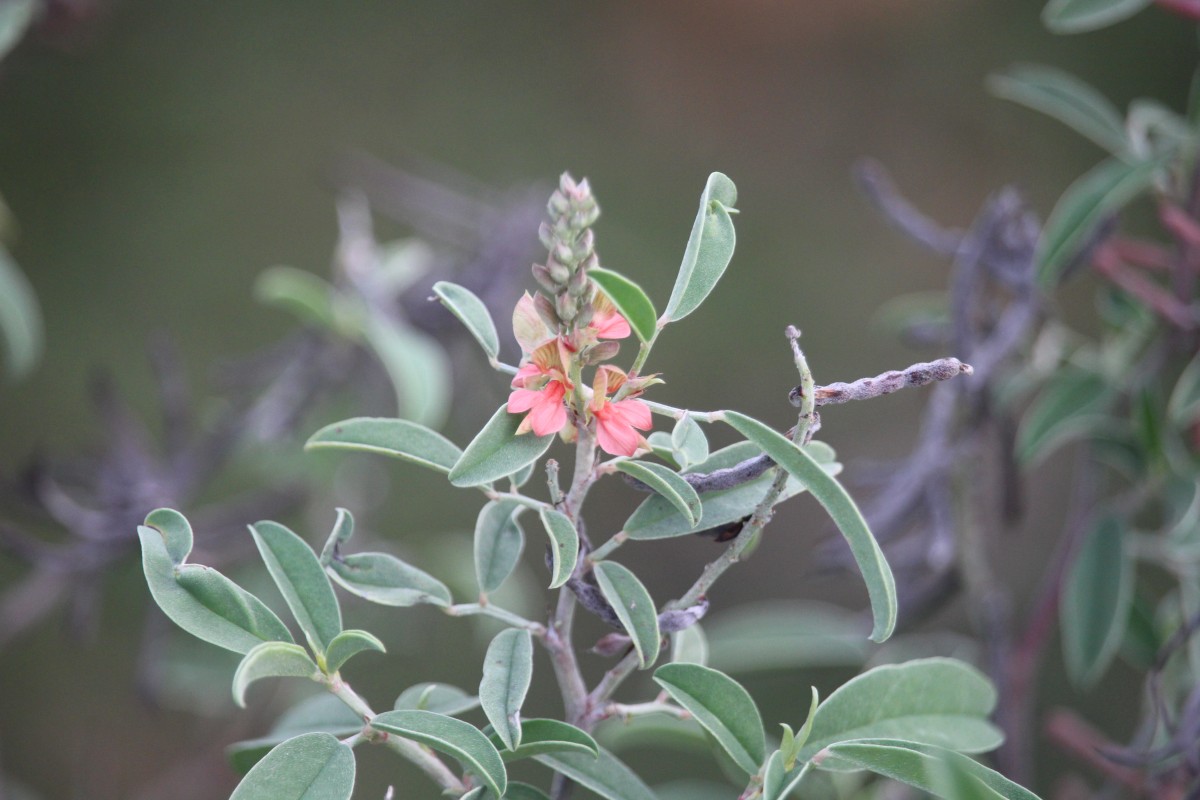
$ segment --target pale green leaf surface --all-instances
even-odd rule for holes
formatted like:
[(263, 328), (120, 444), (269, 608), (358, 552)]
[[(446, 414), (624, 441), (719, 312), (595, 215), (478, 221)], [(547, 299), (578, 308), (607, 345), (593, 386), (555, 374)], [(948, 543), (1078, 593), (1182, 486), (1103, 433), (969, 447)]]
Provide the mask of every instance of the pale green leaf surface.
[(521, 722), (521, 744), (515, 749), (500, 749), (506, 746), (495, 731), (490, 736), (505, 761), (509, 762), (548, 753), (577, 753), (597, 757), (599, 750), (595, 741), (589, 734), (574, 726), (562, 721), (551, 719), (528, 719)]
[(340, 670), (343, 665), (352, 657), (360, 652), (371, 651), (382, 653), (386, 652), (386, 648), (378, 638), (366, 631), (352, 629), (342, 631), (331, 641), (325, 654), (326, 672), (332, 674)]
[(707, 665), (709, 653), (707, 636), (700, 624), (697, 623), (671, 634), (671, 663), (692, 663)]
[(342, 508), (337, 508), (335, 522), (330, 534), (319, 556), (319, 563), (326, 568), (332, 563), (339, 547), (347, 542), (352, 538), (354, 530), (354, 518), (349, 510)]
[(1104, 674), (1120, 646), (1128, 623), (1134, 588), (1134, 558), (1127, 545), (1122, 522), (1114, 517), (1105, 515), (1096, 525), (1085, 540), (1069, 571), (1060, 601), (1060, 621), (1065, 663), (1068, 675), (1077, 686), (1090, 687)]
[(340, 738), (348, 736), (362, 729), (363, 721), (338, 698), (327, 692), (321, 692), (302, 701), (281, 715), (266, 736), (234, 743), (227, 748), (226, 754), (233, 769), (243, 775), (279, 743), (304, 733), (325, 732)]
[(429, 682), (417, 684), (404, 690), (397, 698), (394, 704), (394, 710), (424, 710), (454, 716), (479, 707), (480, 701), (478, 697), (469, 694), (460, 688), (446, 684)]
[(1035, 464), (1062, 444), (1093, 429), (1104, 421), (1114, 392), (1103, 376), (1095, 372), (1078, 368), (1064, 368), (1056, 373), (1047, 383), (1023, 415), (1017, 433), (1015, 450), (1018, 460), (1024, 464)]
[(512, 573), (518, 563), (525, 544), (525, 535), (517, 519), (522, 507), (515, 503), (502, 501), (491, 501), (484, 506), (477, 518), (474, 534), (474, 560), (476, 576), (481, 593), (486, 595), (496, 591)]
[(4, 58), (8, 53), (21, 39), (32, 22), (41, 5), (40, 0), (5, 0), (0, 6), (0, 61)]
[(369, 316), (363, 327), (363, 334), (391, 380), (397, 397), (399, 416), (430, 427), (437, 427), (445, 420), (450, 406), (451, 380), (448, 354), (432, 337), (377, 315)]
[(166, 508), (160, 508), (149, 513), (145, 519), (145, 525), (155, 529), (162, 535), (165, 546), (174, 564), (179, 565), (183, 564), (192, 551), (194, 536), (189, 522), (184, 515), (174, 509)]
[(245, 692), (250, 684), (260, 679), (272, 677), (300, 677), (315, 679), (320, 677), (320, 670), (303, 648), (296, 644), (283, 642), (265, 642), (255, 647), (246, 654), (234, 674), (232, 685), (233, 698), (239, 707), (245, 707)]
[(496, 635), (488, 647), (485, 657), (479, 689), (479, 698), (485, 715), (506, 749), (511, 751), (520, 746), (522, 739), (522, 727), (520, 712), (531, 683), (533, 664), (533, 651), (531, 635), (527, 630), (510, 628)]
[(1004, 71), (989, 76), (988, 85), (991, 91), (998, 96), (1031, 108), (1053, 117), (1115, 155), (1121, 155), (1129, 150), (1129, 142), (1121, 114), (1106, 98), (1091, 86), (1066, 72), (1047, 66), (1028, 64), (1016, 64)]
[(356, 765), (352, 749), (327, 733), (308, 733), (288, 740), (277, 746), (252, 768), (231, 795), (230, 800), (349, 800), (353, 791)]
[(664, 665), (655, 671), (654, 679), (709, 732), (738, 765), (749, 774), (755, 774), (766, 758), (765, 737), (761, 716), (747, 691), (737, 682), (716, 670), (696, 664), (677, 663)]
[(736, 235), (730, 212), (738, 200), (735, 184), (723, 174), (714, 171), (709, 177), (701, 196), (699, 209), (686, 247), (678, 275), (663, 315), (665, 321), (678, 321), (694, 311), (706, 298), (725, 271), (732, 257), (736, 242)]
[(475, 437), (449, 472), (450, 483), (459, 487), (477, 486), (503, 478), (538, 460), (550, 446), (554, 438), (553, 434), (539, 437), (529, 432), (518, 436), (516, 432), (524, 415), (508, 413), (506, 405), (501, 406)]
[(898, 611), (894, 579), (889, 565), (857, 506), (841, 484), (827, 473), (806, 451), (758, 420), (733, 411), (726, 411), (724, 421), (759, 447), (805, 486), (827, 511), (849, 546), (866, 584), (874, 617), (874, 628), (869, 638), (880, 643), (889, 638), (895, 626)]
[(611, 605), (632, 640), (637, 653), (640, 667), (644, 669), (654, 663), (658, 657), (661, 641), (656, 607), (648, 591), (632, 571), (620, 564), (610, 561), (599, 561), (593, 568), (595, 577), (602, 594)]
[(34, 291), (5, 248), (0, 244), (0, 342), (8, 374), (15, 379), (27, 374), (34, 367), (42, 351), (43, 327), (40, 309)]
[(330, 449), (342, 449), (375, 453), (398, 458), (445, 473), (449, 472), (462, 455), (461, 450), (442, 435), (418, 423), (401, 419), (360, 417), (346, 420), (326, 426), (312, 435), (305, 445), (305, 450)]
[(480, 778), (496, 795), (503, 796), (507, 782), (506, 769), (498, 751), (488, 738), (474, 726), (455, 718), (427, 711), (409, 710), (400, 710), (380, 713), (371, 720), (372, 727), (419, 742), (457, 759)]
[(551, 509), (541, 509), (538, 514), (550, 539), (552, 562), (552, 578), (549, 588), (554, 589), (562, 585), (570, 578), (578, 559), (579, 537), (573, 522), (561, 512)]
[(608, 800), (657, 800), (652, 790), (626, 765), (606, 750), (600, 748), (598, 756), (594, 757), (590, 754), (561, 752), (543, 754), (534, 757), (537, 761), (574, 780), (585, 788)]
[(1108, 26), (1132, 16), (1150, 5), (1154, 0), (1049, 0), (1042, 12), (1042, 19), (1047, 28), (1056, 33), (1069, 34), (1091, 31)]
[(421, 603), (427, 603), (439, 606), (451, 605), (452, 600), (449, 590), (442, 582), (425, 572), (389, 554), (376, 552), (369, 552), (349, 555), (334, 561), (326, 569), (331, 578), (346, 590), (377, 604), (398, 607), (406, 607)]
[(880, 739), (847, 742), (831, 745), (828, 752), (840, 763), (853, 765), (855, 769), (865, 769), (924, 790), (949, 800), (966, 800), (957, 796), (944, 794), (945, 764), (967, 776), (972, 783), (985, 787), (1005, 800), (1040, 800), (1033, 793), (968, 757), (955, 752), (934, 746), (899, 740)]
[(676, 472), (660, 464), (628, 460), (616, 461), (616, 469), (646, 484), (658, 495), (665, 499), (687, 519), (689, 526), (694, 527), (701, 521), (703, 510), (700, 498), (692, 487)]
[(495, 358), (499, 352), (499, 341), (496, 327), (486, 306), (475, 294), (465, 287), (446, 281), (439, 281), (432, 286), (434, 293), (446, 308), (459, 319), (480, 345), (489, 358)]
[(285, 526), (271, 521), (261, 521), (249, 527), (263, 560), (297, 622), (308, 638), (315, 651), (322, 653), (342, 629), (341, 612), (329, 580), (316, 555), (306, 542)]
[(626, 320), (637, 337), (644, 343), (653, 338), (657, 329), (657, 315), (652, 303), (641, 287), (621, 274), (605, 269), (596, 267), (588, 270), (588, 275), (611, 301), (618, 311)]
[(261, 272), (254, 283), (254, 295), (259, 302), (287, 310), (303, 322), (317, 325), (330, 330), (337, 330), (337, 321), (333, 303), (334, 289), (328, 282), (309, 272), (286, 266), (274, 266)]
[(700, 424), (687, 412), (677, 421), (670, 435), (670, 439), (673, 450), (682, 457), (683, 466), (687, 466), (702, 463), (709, 457), (709, 444), (706, 436)]
[(867, 657), (866, 627), (860, 615), (825, 603), (793, 601), (770, 601), (747, 605), (714, 614), (704, 623), (709, 643), (709, 664), (729, 673), (761, 670), (859, 666)]

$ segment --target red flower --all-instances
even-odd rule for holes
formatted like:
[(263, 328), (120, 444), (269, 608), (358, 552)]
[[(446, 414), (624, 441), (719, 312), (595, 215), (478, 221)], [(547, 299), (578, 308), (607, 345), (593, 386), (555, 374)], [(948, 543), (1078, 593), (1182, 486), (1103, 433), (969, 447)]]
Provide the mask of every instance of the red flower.
[(612, 455), (631, 456), (644, 447), (650, 447), (638, 430), (648, 430), (652, 428), (652, 418), (650, 408), (644, 401), (630, 397), (614, 402), (607, 398), (608, 391), (619, 389), (626, 379), (625, 374), (615, 367), (603, 366), (597, 369), (590, 408), (597, 422), (597, 439), (601, 449)]
[(593, 300), (594, 313), (589, 326), (595, 330), (594, 334), (595, 338), (612, 339), (619, 339), (628, 337), (631, 333), (631, 328), (625, 318), (621, 315), (608, 297), (598, 291)]
[(516, 430), (519, 435), (531, 430), (538, 436), (559, 432), (567, 425), (567, 417), (564, 399), (567, 391), (573, 388), (563, 371), (563, 359), (557, 340), (551, 340), (534, 350), (528, 362), (520, 367), (511, 384), (513, 390), (506, 405), (509, 413), (529, 412)]

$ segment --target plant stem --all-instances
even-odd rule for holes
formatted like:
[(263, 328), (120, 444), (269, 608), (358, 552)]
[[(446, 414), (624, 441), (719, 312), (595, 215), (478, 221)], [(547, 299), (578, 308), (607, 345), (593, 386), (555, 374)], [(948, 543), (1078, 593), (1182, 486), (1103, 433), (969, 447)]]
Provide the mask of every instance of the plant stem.
[(686, 413), (693, 419), (702, 423), (711, 423), (720, 421), (723, 415), (722, 411), (701, 412), (688, 409), (682, 409), (658, 402), (642, 398), (643, 402), (650, 408), (652, 412), (678, 420)]
[(479, 615), (492, 617), (511, 626), (525, 629), (537, 637), (544, 637), (547, 629), (541, 624), (524, 618), (517, 614), (489, 603), (464, 603), (443, 608), (444, 613), (454, 617)]
[(628, 539), (628, 534), (622, 531), (612, 536), (609, 540), (592, 551), (588, 558), (592, 563), (602, 560), (610, 554)]
[(538, 511), (545, 510), (553, 510), (553, 506), (543, 501), (532, 498), (517, 492), (507, 492), (494, 490), (484, 488), (484, 494), (489, 500), (498, 501), (507, 501), (519, 504)]

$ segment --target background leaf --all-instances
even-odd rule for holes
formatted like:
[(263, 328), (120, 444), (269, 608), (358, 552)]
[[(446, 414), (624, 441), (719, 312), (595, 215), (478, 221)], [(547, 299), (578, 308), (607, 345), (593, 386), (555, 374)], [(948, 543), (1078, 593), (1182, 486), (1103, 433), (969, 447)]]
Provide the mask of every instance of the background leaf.
[(474, 559), (476, 575), (481, 593), (485, 595), (496, 591), (512, 573), (518, 563), (525, 544), (525, 536), (517, 517), (523, 507), (513, 502), (490, 501), (481, 510), (477, 519), (474, 534)]
[(809, 601), (771, 601), (745, 605), (713, 614), (704, 622), (709, 644), (709, 662), (711, 666), (729, 672), (801, 668), (859, 666), (866, 660), (868, 649), (866, 621), (858, 614), (827, 604)]
[(1129, 618), (1134, 588), (1134, 561), (1125, 541), (1124, 525), (1120, 519), (1105, 515), (1096, 525), (1084, 542), (1070, 569), (1060, 602), (1060, 615), (1065, 664), (1069, 676), (1077, 686), (1089, 687), (1104, 674), (1121, 644)]
[(661, 666), (654, 674), (654, 679), (709, 732), (741, 768), (749, 774), (755, 774), (766, 758), (765, 738), (761, 716), (749, 694), (741, 685), (719, 671), (696, 664), (678, 663)]
[[(40, 309), (32, 288), (4, 247), (0, 244), (0, 344), (3, 348), (6, 368), (10, 378), (19, 378), (29, 373), (38, 361), (42, 350), (43, 329)], [(0, 9), (0, 15), (13, 13), (12, 9), (6, 10)], [(14, 4), (18, 11), (22, 3), (18, 2)], [(0, 27), (0, 38), (5, 32)]]
[(944, 778), (946, 765), (968, 777), (971, 782), (987, 788), (1005, 800), (1038, 800), (1036, 795), (992, 770), (961, 754), (933, 746), (904, 741), (888, 740), (862, 740), (831, 745), (828, 752), (840, 763), (853, 764), (855, 769), (866, 769), (935, 794), (948, 800), (960, 800), (959, 796), (938, 793), (945, 789)]
[(761, 422), (737, 412), (726, 411), (724, 421), (771, 456), (778, 464), (803, 483), (829, 514), (848, 544), (867, 586), (874, 618), (874, 628), (869, 638), (880, 643), (889, 638), (896, 624), (897, 603), (894, 579), (890, 567), (853, 500), (840, 483), (826, 473), (806, 451)]
[(579, 753), (551, 753), (535, 756), (535, 760), (568, 777), (606, 800), (658, 800), (650, 788), (628, 767), (609, 752), (601, 748), (597, 757)]
[(1099, 373), (1080, 368), (1067, 367), (1057, 371), (1047, 382), (1022, 417), (1017, 434), (1016, 455), (1022, 464), (1034, 465), (1064, 443), (1094, 430), (1108, 419), (1107, 411), (1114, 395), (1110, 384)]
[(687, 316), (703, 302), (723, 274), (732, 257), (736, 242), (735, 228), (729, 211), (737, 202), (737, 191), (733, 182), (723, 174), (714, 171), (709, 177), (701, 196), (700, 205), (685, 251), (679, 272), (663, 316), (666, 321), (677, 321)]
[(433, 285), (433, 292), (447, 309), (458, 318), (477, 341), (490, 358), (495, 358), (499, 352), (499, 341), (496, 327), (486, 306), (477, 296), (465, 287), (446, 281), (439, 281)]
[(397, 398), (399, 416), (430, 427), (438, 427), (446, 418), (450, 404), (451, 380), (448, 355), (435, 340), (423, 333), (376, 314), (368, 317), (363, 326), (363, 334), (391, 379)]
[(1200, 353), (1197, 353), (1180, 375), (1172, 391), (1168, 405), (1168, 417), (1174, 425), (1181, 427), (1196, 421), (1200, 416)]
[(259, 302), (286, 310), (305, 323), (336, 331), (338, 327), (333, 299), (335, 291), (333, 286), (318, 276), (306, 271), (286, 266), (273, 266), (257, 275), (254, 286), (254, 295)]
[(709, 457), (709, 444), (706, 436), (702, 428), (691, 415), (685, 412), (683, 416), (676, 422), (671, 434), (671, 443), (674, 450), (682, 459), (682, 467), (703, 462)]
[(987, 719), (996, 704), (996, 693), (989, 680), (973, 667), (953, 659), (931, 658), (877, 667), (852, 679), (833, 692), (818, 708), (813, 718), (809, 741), (801, 751), (801, 759), (806, 760), (833, 743), (856, 739), (904, 739), (966, 752), (982, 752), (993, 749), (1001, 743), (1003, 736)]
[(252, 768), (231, 795), (230, 800), (349, 800), (353, 791), (356, 765), (352, 750), (328, 733), (308, 733), (288, 740), (277, 746)]
[(521, 629), (508, 629), (502, 631), (493, 638), (485, 656), (479, 692), (479, 698), (485, 715), (508, 751), (514, 750), (521, 744), (522, 732), (520, 712), (532, 679), (533, 655), (532, 639), (528, 631)]
[(377, 604), (398, 607), (406, 607), (421, 603), (427, 603), (439, 606), (449, 606), (452, 600), (449, 590), (441, 581), (389, 554), (374, 552), (349, 555), (334, 561), (327, 568), (328, 573), (337, 583), (350, 592)]
[(633, 331), (642, 342), (648, 341), (654, 337), (657, 330), (657, 314), (652, 303), (641, 287), (621, 274), (603, 268), (595, 267), (588, 270), (588, 275), (600, 288), (630, 325)]
[(709, 652), (707, 636), (700, 624), (697, 623), (671, 634), (671, 653), (670, 660), (674, 663), (692, 663), (707, 665)]
[(303, 733), (326, 732), (338, 737), (349, 736), (362, 729), (364, 722), (337, 697), (326, 691), (303, 700), (280, 716), (266, 736), (251, 740), (241, 741), (229, 746), (226, 752), (231, 765), (237, 772), (244, 774), (276, 745)]
[(427, 711), (403, 710), (384, 712), (375, 716), (371, 721), (372, 727), (416, 741), (456, 758), (481, 778), (496, 795), (503, 796), (507, 781), (505, 766), (497, 750), (483, 733), (470, 724), (448, 716)]
[(1042, 14), (1042, 19), (1046, 26), (1055, 33), (1066, 34), (1085, 32), (1108, 26), (1132, 16), (1151, 4), (1154, 0), (1050, 0), (1044, 8)]
[(631, 637), (637, 653), (640, 667), (644, 669), (657, 661), (661, 640), (656, 607), (649, 593), (635, 574), (621, 564), (609, 561), (599, 561), (593, 568), (597, 583), (604, 597), (610, 603), (627, 632)]
[(401, 419), (360, 417), (346, 420), (326, 426), (312, 435), (305, 445), (305, 450), (340, 449), (369, 452), (395, 457), (443, 472), (447, 474), (462, 455), (461, 450), (442, 435), (418, 423)]
[(517, 436), (516, 432), (523, 415), (507, 413), (506, 405), (502, 405), (468, 446), (449, 473), (450, 482), (457, 487), (477, 486), (503, 478), (538, 460), (550, 446), (554, 438), (553, 434), (539, 437), (529, 433)]
[(457, 687), (440, 683), (420, 683), (406, 689), (399, 695), (394, 704), (394, 710), (425, 710), (452, 716), (477, 708), (480, 704), (479, 698), (471, 695)]
[(319, 563), (326, 568), (332, 563), (340, 545), (347, 543), (354, 533), (354, 517), (347, 509), (337, 507), (335, 522), (318, 558)]
[(1000, 73), (995, 73), (988, 78), (988, 86), (993, 94), (1028, 107), (1053, 117), (1115, 155), (1128, 153), (1129, 141), (1121, 114), (1105, 97), (1089, 85), (1066, 72), (1042, 65), (1017, 64)]
[(247, 653), (239, 665), (233, 677), (232, 691), (234, 699), (239, 707), (245, 708), (245, 691), (251, 683), (262, 678), (275, 677), (302, 677), (312, 679), (319, 678), (321, 671), (301, 646), (292, 643), (278, 642), (266, 642), (257, 646)]
[(565, 515), (553, 509), (543, 509), (538, 513), (550, 540), (552, 561), (552, 578), (549, 588), (554, 589), (564, 584), (570, 577), (575, 568), (578, 559), (579, 537), (573, 522)]
[(139, 526), (138, 532), (142, 550), (144, 572), (152, 595), (159, 606), (169, 618), (184, 630), (202, 640), (235, 652), (245, 653), (265, 641), (292, 641), (292, 637), (284, 624), (258, 599), (215, 570), (199, 565), (186, 564), (176, 565), (167, 549), (162, 534), (154, 528)]
[(342, 630), (341, 612), (329, 580), (316, 555), (303, 539), (284, 526), (271, 521), (263, 521), (253, 524), (250, 529), (263, 560), (293, 615), (308, 638), (311, 646), (317, 653), (323, 653), (329, 644)]

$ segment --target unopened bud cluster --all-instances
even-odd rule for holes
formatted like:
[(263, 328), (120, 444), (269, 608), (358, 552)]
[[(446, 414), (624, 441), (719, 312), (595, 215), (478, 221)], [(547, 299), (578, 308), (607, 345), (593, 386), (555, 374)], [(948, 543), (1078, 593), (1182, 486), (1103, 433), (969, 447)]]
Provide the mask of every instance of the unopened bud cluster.
[(549, 222), (543, 222), (539, 229), (539, 238), (549, 251), (546, 264), (534, 264), (532, 269), (535, 279), (554, 299), (552, 304), (546, 301), (539, 303), (539, 311), (546, 317), (552, 311), (555, 322), (571, 327), (587, 325), (593, 312), (591, 301), (593, 288), (586, 271), (598, 265), (591, 226), (599, 216), (600, 211), (586, 179), (576, 182), (565, 172), (561, 177), (559, 186), (548, 202)]

